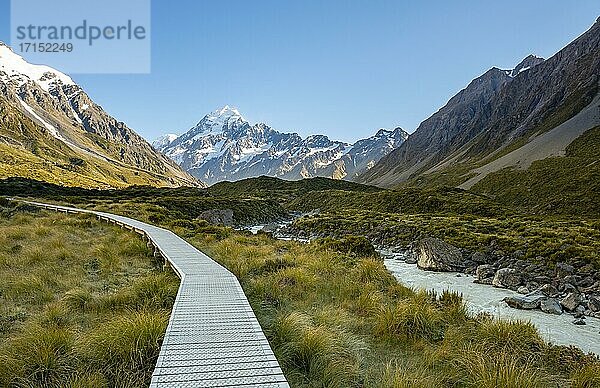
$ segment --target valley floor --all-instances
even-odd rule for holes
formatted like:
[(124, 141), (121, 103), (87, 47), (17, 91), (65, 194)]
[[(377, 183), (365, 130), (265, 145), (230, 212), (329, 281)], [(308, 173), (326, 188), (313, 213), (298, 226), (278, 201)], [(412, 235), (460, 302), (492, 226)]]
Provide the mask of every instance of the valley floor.
[[(97, 210), (106, 210), (168, 227), (232, 271), (239, 279), (291, 386), (296, 387), (566, 387), (600, 387), (600, 363), (595, 356), (587, 355), (577, 348), (549, 345), (531, 323), (501, 320), (488, 315), (471, 313), (457, 293), (415, 291), (399, 283), (387, 269), (367, 239), (351, 236), (323, 239), (306, 244), (276, 240), (264, 234), (255, 235), (213, 225), (195, 218), (180, 218), (182, 213), (171, 212), (160, 206), (126, 201), (112, 204), (108, 201), (94, 204)], [(145, 312), (147, 307), (167, 310), (170, 305), (161, 298), (171, 295), (169, 286), (178, 287), (175, 279), (153, 287), (150, 293), (136, 293), (136, 280), (123, 286), (125, 291), (113, 291), (121, 297), (106, 295), (92, 286), (78, 285), (92, 293), (89, 311), (108, 322), (128, 314), (127, 310), (115, 309), (117, 317), (96, 311), (106, 298), (114, 302), (132, 299), (133, 310)], [(36, 218), (31, 215), (16, 214), (5, 217), (8, 223), (18, 222), (28, 235), (35, 233), (29, 224)], [(94, 342), (76, 342), (75, 355), (92, 360), (85, 349)], [(149, 365), (156, 349), (151, 347), (141, 351)], [(116, 372), (107, 371), (104, 378), (109, 380), (118, 376), (120, 364), (112, 364)], [(86, 338), (86, 329), (75, 325), (76, 338)], [(69, 220), (96, 225), (94, 220), (69, 216)], [(68, 222), (64, 216), (52, 215), (54, 222)], [(65, 233), (77, 234), (74, 229), (63, 228)], [(129, 366), (127, 355), (118, 360)], [(76, 268), (90, 260), (80, 258)], [(58, 297), (57, 304), (65, 304), (64, 297)], [(88, 279), (85, 271), (77, 276)], [(15, 245), (10, 239), (4, 246)], [(147, 299), (156, 293), (161, 297)], [(121, 342), (127, 349), (127, 338)], [(82, 257), (95, 257), (89, 252)], [(60, 292), (70, 291), (71, 285)], [(24, 263), (20, 272), (26, 273)], [(108, 340), (101, 344), (108, 347)]]

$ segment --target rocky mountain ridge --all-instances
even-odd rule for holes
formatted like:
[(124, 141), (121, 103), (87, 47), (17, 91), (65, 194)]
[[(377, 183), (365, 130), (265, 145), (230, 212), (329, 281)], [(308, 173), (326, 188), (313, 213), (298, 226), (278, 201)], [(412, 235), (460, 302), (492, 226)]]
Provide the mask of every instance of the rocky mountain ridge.
[(564, 130), (538, 143), (533, 150), (512, 154), (507, 162), (481, 170), (476, 170), (507, 154), (511, 153), (550, 131), (576, 115), (589, 105), (597, 94), (600, 70), (600, 22), (596, 22), (590, 29), (546, 61), (531, 54), (512, 70), (490, 69), (449, 100), (447, 104), (423, 122), (405, 143), (385, 157), (375, 166), (358, 178), (361, 182), (390, 187), (409, 180), (420, 179), (431, 181), (439, 178), (439, 174), (452, 175), (451, 184), (461, 185), (476, 175), (476, 179), (461, 187), (469, 188), (490, 173), (506, 167), (514, 166), (527, 168), (531, 161), (523, 164), (523, 158), (535, 151), (537, 160), (552, 156), (560, 156), (568, 144), (587, 130), (600, 123), (595, 113), (580, 122), (568, 133)]
[(229, 180), (233, 181), (252, 177), (269, 176), (292, 180), (313, 177), (325, 177), (351, 180), (374, 165), (379, 159), (399, 146), (409, 135), (399, 127), (393, 130), (380, 129), (375, 135), (352, 144), (332, 140), (323, 135), (313, 135), (303, 138), (296, 133), (282, 133), (263, 123), (251, 124), (245, 120), (238, 110), (229, 106), (225, 106), (201, 118), (199, 123), (180, 136), (168, 135), (162, 137), (153, 143), (154, 147), (168, 156), (176, 162), (185, 170), (208, 184)]
[(174, 163), (153, 149), (150, 144), (123, 123), (110, 116), (98, 105), (68, 76), (50, 67), (30, 64), (5, 45), (0, 44), (0, 144), (2, 148), (2, 175), (47, 179), (48, 181), (69, 184), (80, 184), (86, 187), (119, 187), (134, 184), (148, 184), (161, 186), (200, 185), (197, 180), (183, 171)]

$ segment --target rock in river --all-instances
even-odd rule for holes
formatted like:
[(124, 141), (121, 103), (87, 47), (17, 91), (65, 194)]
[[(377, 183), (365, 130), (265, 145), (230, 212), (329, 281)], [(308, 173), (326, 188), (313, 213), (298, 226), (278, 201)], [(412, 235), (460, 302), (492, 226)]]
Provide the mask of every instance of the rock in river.
[(530, 310), (539, 308), (542, 301), (546, 299), (546, 297), (542, 295), (525, 295), (523, 296), (520, 295), (516, 296), (512, 296), (504, 298), (503, 301), (507, 303), (509, 307), (520, 309), (525, 309)]
[(492, 284), (493, 279), (496, 271), (495, 269), (492, 265), (486, 264), (482, 264), (484, 265), (479, 265), (476, 270), (477, 282), (483, 284)]
[(465, 268), (461, 251), (456, 247), (436, 238), (424, 238), (419, 243), (415, 251), (417, 258), (417, 265), (420, 269), (434, 271), (459, 271)]
[(569, 311), (573, 311), (578, 307), (582, 300), (580, 295), (576, 293), (569, 293), (568, 295), (563, 298), (560, 302), (560, 303), (565, 309)]
[(562, 308), (560, 304), (558, 303), (556, 299), (552, 298), (547, 298), (540, 301), (540, 308), (543, 312), (551, 314), (561, 315), (562, 313)]
[(517, 289), (521, 285), (522, 281), (520, 274), (514, 269), (510, 268), (503, 268), (497, 271), (491, 284), (496, 287), (502, 288)]

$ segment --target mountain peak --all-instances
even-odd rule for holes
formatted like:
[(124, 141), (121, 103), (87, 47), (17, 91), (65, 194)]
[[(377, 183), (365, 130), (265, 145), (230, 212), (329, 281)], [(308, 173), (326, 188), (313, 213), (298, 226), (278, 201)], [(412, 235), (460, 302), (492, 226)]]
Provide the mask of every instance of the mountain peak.
[(224, 105), (223, 107), (212, 112), (207, 116), (214, 117), (233, 117), (240, 118), (245, 121), (243, 117), (237, 108), (228, 105)]
[(11, 48), (0, 41), (0, 72), (7, 74), (4, 76), (0, 75), (0, 81), (8, 82), (12, 81), (16, 82), (19, 86), (32, 80), (47, 92), (53, 84), (61, 83), (64, 85), (75, 85), (75, 82), (68, 76), (48, 66), (31, 64), (17, 54), (13, 52)]
[(528, 70), (533, 67), (543, 62), (544, 62), (544, 58), (538, 56), (534, 54), (529, 54), (508, 74), (512, 77), (514, 77), (524, 71)]

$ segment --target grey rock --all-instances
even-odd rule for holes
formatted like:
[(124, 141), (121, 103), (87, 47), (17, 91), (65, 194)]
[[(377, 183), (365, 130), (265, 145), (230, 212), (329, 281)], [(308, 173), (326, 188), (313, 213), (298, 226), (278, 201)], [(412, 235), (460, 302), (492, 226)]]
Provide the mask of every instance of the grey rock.
[(578, 305), (574, 312), (574, 316), (577, 318), (581, 318), (585, 316), (585, 312), (586, 310), (584, 306), (580, 305)]
[(489, 260), (488, 256), (485, 254), (480, 252), (475, 252), (470, 259), (479, 264), (483, 264), (488, 262)]
[(552, 285), (548, 283), (542, 285), (539, 289), (540, 292), (549, 297), (556, 297), (560, 294), (558, 290)]
[(492, 282), (492, 285), (499, 288), (504, 288), (517, 289), (521, 285), (522, 281), (520, 274), (514, 269), (510, 268), (503, 268), (497, 271)]
[[(483, 283), (484, 280), (488, 279), (493, 279), (494, 276), (496, 272), (495, 268), (491, 265), (487, 264), (482, 264), (484, 265), (479, 265), (476, 270), (476, 276), (478, 281)], [(491, 280), (490, 281), (489, 285), (490, 283), (491, 285)]]
[(572, 275), (574, 272), (574, 267), (568, 264), (564, 263), (557, 263), (555, 268), (556, 276), (560, 278), (564, 278), (565, 276)]
[(212, 210), (207, 210), (201, 213), (198, 218), (203, 219), (214, 225), (233, 226), (234, 221), (233, 216), (233, 211), (230, 209), (210, 209)]
[(565, 292), (566, 293), (572, 293), (577, 292), (577, 288), (571, 284), (569, 283), (567, 283), (563, 285), (561, 291)]
[(423, 238), (419, 243), (416, 249), (417, 263), (418, 267), (424, 270), (439, 271), (459, 271), (464, 269), (464, 265), (462, 255), (459, 249), (456, 247), (436, 238)]
[(560, 302), (564, 309), (568, 311), (575, 311), (575, 310), (580, 304), (582, 300), (580, 295), (576, 293), (569, 293), (568, 295), (563, 298)]
[(588, 300), (588, 305), (589, 309), (593, 312), (600, 312), (600, 297), (594, 296), (590, 296)]
[(530, 310), (539, 308), (542, 301), (546, 299), (546, 297), (541, 295), (523, 296), (512, 296), (504, 298), (503, 301), (510, 307), (520, 309), (525, 309)]
[(561, 315), (563, 311), (561, 306), (557, 301), (556, 299), (552, 298), (547, 298), (540, 301), (540, 308), (543, 312), (551, 314)]
[(408, 251), (405, 256), (405, 262), (408, 264), (415, 264), (417, 263), (417, 259), (416, 254), (412, 251)]
[(594, 285), (594, 279), (590, 276), (586, 276), (578, 281), (577, 286), (581, 288), (586, 288), (591, 286)]
[(523, 294), (529, 294), (530, 292), (530, 291), (526, 286), (522, 286), (517, 289), (517, 291), (518, 293)]
[(577, 318), (579, 319), (575, 319), (572, 323), (576, 325), (586, 325), (585, 321), (581, 318)]

